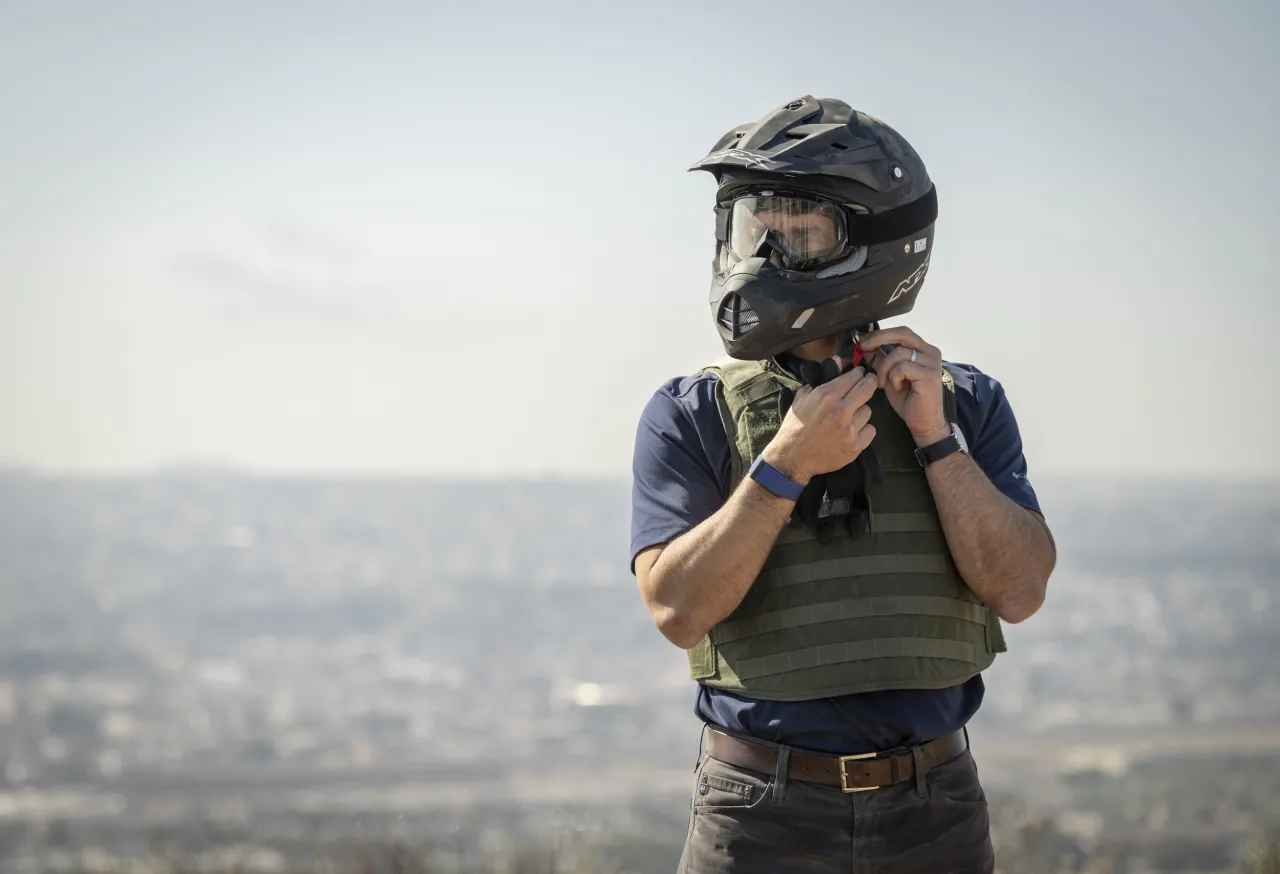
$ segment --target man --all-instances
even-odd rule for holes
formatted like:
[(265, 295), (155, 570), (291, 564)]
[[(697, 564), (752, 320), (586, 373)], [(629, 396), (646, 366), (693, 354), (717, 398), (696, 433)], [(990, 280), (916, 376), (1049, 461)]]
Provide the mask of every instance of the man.
[(718, 183), (711, 311), (729, 358), (659, 389), (644, 411), (635, 446), (632, 556), (640, 591), (658, 630), (687, 653), (698, 692), (695, 712), (706, 723), (682, 872), (991, 872), (994, 866), (985, 798), (968, 745), (967, 725), (984, 697), (981, 673), (1005, 647), (1000, 621), (1020, 623), (1039, 609), (1057, 554), (1027, 476), (1017, 425), (1000, 384), (974, 367), (944, 362), (940, 351), (906, 327), (880, 328), (879, 321), (911, 311), (929, 266), (937, 208), (935, 190), (917, 153), (895, 130), (839, 101), (805, 96), (725, 135), (693, 169), (710, 170)]

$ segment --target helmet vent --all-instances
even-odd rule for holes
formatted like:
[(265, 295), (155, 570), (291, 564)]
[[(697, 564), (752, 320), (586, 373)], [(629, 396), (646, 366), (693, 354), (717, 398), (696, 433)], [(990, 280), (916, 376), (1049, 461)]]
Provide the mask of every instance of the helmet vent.
[(721, 305), (717, 321), (720, 326), (731, 339), (738, 339), (756, 327), (759, 323), (759, 314), (742, 298), (736, 294), (729, 294)]
[(838, 142), (834, 142), (830, 144), (832, 148), (843, 151), (848, 149), (849, 147), (843, 143)]

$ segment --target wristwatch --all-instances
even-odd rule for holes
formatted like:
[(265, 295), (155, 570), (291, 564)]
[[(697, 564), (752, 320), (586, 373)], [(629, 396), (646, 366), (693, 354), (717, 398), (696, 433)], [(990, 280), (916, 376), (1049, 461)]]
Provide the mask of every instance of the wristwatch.
[(951, 434), (939, 441), (915, 450), (915, 456), (920, 465), (924, 467), (941, 460), (957, 452), (962, 452), (968, 454), (968, 447), (963, 433), (956, 423), (951, 423)]
[(792, 480), (765, 461), (762, 455), (756, 458), (749, 469), (748, 474), (752, 479), (777, 496), (786, 500), (793, 501), (797, 500), (804, 491), (805, 486)]

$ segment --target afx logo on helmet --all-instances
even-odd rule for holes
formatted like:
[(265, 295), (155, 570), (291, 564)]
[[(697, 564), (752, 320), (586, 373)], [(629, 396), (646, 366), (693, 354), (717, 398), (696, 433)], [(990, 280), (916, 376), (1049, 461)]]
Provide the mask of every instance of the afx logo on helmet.
[(700, 161), (697, 166), (712, 165), (719, 163), (727, 159), (735, 159), (743, 162), (744, 166), (751, 168), (766, 169), (774, 162), (769, 158), (739, 149), (727, 149), (709, 155)]
[(907, 278), (900, 282), (889, 299), (888, 303), (893, 303), (903, 295), (916, 289), (924, 277), (927, 271), (929, 262), (927, 256), (925, 261)]
[(732, 357), (749, 360), (767, 359), (808, 341), (858, 329), (911, 310), (926, 273), (937, 206), (935, 189), (920, 158), (908, 142), (888, 125), (837, 100), (806, 96), (725, 134), (691, 170), (709, 170), (717, 180), (716, 232), (717, 244), (710, 303), (726, 351)]

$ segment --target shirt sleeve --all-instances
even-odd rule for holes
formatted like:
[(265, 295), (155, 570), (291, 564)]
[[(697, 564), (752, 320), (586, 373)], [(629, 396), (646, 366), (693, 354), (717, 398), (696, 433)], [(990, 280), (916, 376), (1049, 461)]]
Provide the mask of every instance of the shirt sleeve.
[(971, 456), (999, 491), (1024, 508), (1041, 513), (1037, 496), (1028, 478), (1028, 467), (1017, 422), (1003, 387), (997, 380), (975, 371), (972, 375), (977, 406), (973, 423), (975, 428), (969, 438)]
[(634, 573), (634, 557), (647, 548), (674, 540), (714, 514), (725, 503), (726, 471), (729, 462), (728, 443), (714, 405), (715, 378), (708, 375), (695, 380), (673, 380), (657, 390), (646, 406), (637, 429), (633, 460), (631, 539), (631, 565)]

